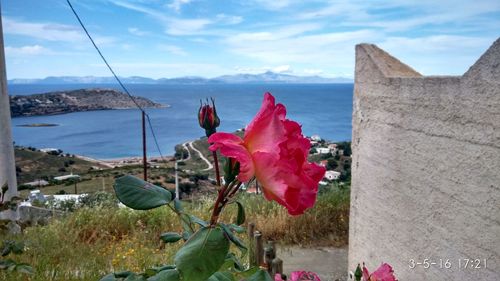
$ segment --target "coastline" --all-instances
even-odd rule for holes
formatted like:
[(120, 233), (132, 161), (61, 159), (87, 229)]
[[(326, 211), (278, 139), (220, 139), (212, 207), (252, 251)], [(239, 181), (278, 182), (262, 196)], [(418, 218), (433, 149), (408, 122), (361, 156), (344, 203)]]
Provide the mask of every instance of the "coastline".
[[(83, 160), (101, 165), (110, 168), (121, 167), (131, 165), (139, 165), (143, 163), (143, 158), (139, 156), (127, 157), (114, 158), (104, 159), (98, 159), (82, 155), (75, 155), (75, 157)], [(148, 163), (154, 162), (163, 160), (158, 156), (154, 156), (152, 157), (148, 157)], [(168, 155), (163, 157), (164, 160), (170, 161), (174, 156)]]

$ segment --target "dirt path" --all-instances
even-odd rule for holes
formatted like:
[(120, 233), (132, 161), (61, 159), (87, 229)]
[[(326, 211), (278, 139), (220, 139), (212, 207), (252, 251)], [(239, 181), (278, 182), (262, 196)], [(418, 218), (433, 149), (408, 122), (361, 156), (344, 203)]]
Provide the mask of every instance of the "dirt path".
[(326, 247), (311, 248), (289, 247), (280, 247), (278, 250), (278, 257), (283, 260), (284, 272), (289, 276), (290, 272), (301, 270), (316, 272), (320, 277), (322, 281), (332, 281), (339, 280), (343, 281), (347, 280), (347, 247), (340, 248)]
[(206, 163), (208, 167), (207, 168), (202, 170), (203, 171), (207, 171), (213, 169), (213, 165), (211, 163), (199, 150), (194, 147), (193, 142), (192, 140), (190, 143), (189, 141), (189, 147), (197, 153), (198, 153), (199, 157)]

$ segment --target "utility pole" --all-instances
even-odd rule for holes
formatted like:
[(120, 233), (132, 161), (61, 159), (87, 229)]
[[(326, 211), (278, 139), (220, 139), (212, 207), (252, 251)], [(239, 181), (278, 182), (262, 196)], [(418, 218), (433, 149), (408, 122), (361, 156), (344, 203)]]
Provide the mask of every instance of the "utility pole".
[(178, 173), (178, 162), (176, 159), (175, 164), (175, 195), (177, 200), (180, 200), (179, 188)]
[[(4, 201), (8, 201), (14, 196), (18, 196), (17, 183), (15, 165), (14, 147), (13, 143), (11, 125), (10, 106), (9, 97), (7, 91), (6, 65), (5, 60), (3, 34), (3, 29), (1, 17), (0, 18), (0, 186), (3, 186), (6, 182), (9, 188), (4, 196)], [(0, 16), (1, 14), (1, 6), (0, 8)]]
[(146, 139), (146, 135), (145, 112), (146, 111), (142, 110), (142, 132), (143, 150), (143, 173), (144, 181), (147, 181), (147, 156)]

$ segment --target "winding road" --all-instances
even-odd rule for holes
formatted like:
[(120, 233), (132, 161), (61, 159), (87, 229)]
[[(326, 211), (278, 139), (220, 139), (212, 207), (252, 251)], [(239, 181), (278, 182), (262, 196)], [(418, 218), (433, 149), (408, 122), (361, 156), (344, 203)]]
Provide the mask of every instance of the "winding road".
[(191, 154), (189, 149), (188, 148), (188, 144), (190, 148), (197, 153), (198, 153), (199, 157), (206, 163), (208, 167), (207, 168), (202, 170), (203, 171), (207, 171), (213, 169), (213, 165), (212, 164), (198, 149), (194, 147), (193, 142), (193, 141), (186, 143), (183, 143), (183, 147), (188, 150), (188, 157), (185, 159), (183, 160), (188, 160), (191, 158)]

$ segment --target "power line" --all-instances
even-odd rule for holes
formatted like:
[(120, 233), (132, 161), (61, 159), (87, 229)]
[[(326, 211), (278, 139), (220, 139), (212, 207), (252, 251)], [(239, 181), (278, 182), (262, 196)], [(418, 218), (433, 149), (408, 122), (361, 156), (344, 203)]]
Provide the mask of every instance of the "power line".
[(146, 113), (145, 109), (142, 108), (124, 85), (114, 71), (102, 53), (83, 23), (78, 14), (71, 3), (70, 0), (66, 0), (70, 8), (77, 19), (80, 25), (92, 43), (94, 47), (114, 77), (124, 91), (130, 98), (140, 111), (144, 113), (147, 118), (148, 124), (156, 146), (162, 160), (165, 160), (162, 153), (153, 127), (151, 121), (149, 114)]

